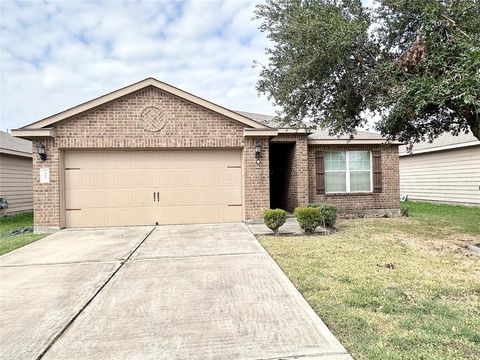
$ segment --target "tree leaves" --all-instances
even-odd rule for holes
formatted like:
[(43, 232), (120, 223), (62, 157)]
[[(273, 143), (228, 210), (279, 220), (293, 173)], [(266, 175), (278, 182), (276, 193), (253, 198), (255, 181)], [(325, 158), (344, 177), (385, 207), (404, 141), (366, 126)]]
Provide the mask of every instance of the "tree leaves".
[(337, 134), (352, 133), (367, 121), (363, 115), (366, 111), (380, 115), (376, 127), (385, 137), (411, 143), (427, 139), (432, 140), (445, 131), (457, 134), (461, 131), (471, 131), (480, 139), (480, 78), (480, 8), (478, 0), (380, 0), (373, 9), (364, 8), (360, 0), (316, 0), (302, 1), (270, 0), (257, 7), (256, 14), (262, 21), (261, 30), (266, 32), (273, 45), (267, 52), (270, 64), (263, 67), (257, 86), (258, 91), (266, 94), (283, 109), (277, 116), (284, 122), (299, 123), (306, 119)]

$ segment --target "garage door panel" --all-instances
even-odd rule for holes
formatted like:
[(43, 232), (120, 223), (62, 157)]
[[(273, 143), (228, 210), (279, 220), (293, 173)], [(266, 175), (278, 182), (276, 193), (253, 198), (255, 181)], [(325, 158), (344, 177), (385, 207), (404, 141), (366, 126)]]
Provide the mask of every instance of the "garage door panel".
[[(241, 166), (241, 152), (238, 150), (197, 150), (187, 151), (183, 150), (173, 151), (168, 151), (161, 150), (157, 151), (131, 151), (127, 152), (121, 151), (101, 151), (95, 152), (95, 161), (92, 163), (92, 151), (82, 151), (68, 152), (65, 160), (65, 168), (99, 169), (136, 169), (149, 168), (166, 169), (199, 168), (216, 168), (220, 166)], [(162, 153), (162, 157), (158, 157), (158, 153)], [(74, 153), (74, 156), (67, 155)]]
[(66, 190), (66, 209), (73, 208), (77, 209), (90, 208), (100, 208), (123, 207), (134, 207), (153, 206), (153, 189), (131, 188), (127, 189), (84, 189)]
[(67, 189), (85, 189), (126, 188), (133, 186), (137, 188), (152, 188), (198, 186), (218, 186), (218, 184), (229, 185), (241, 185), (241, 169), (233, 168), (224, 168), (217, 169), (171, 169), (170, 171), (153, 169), (142, 169), (134, 171), (124, 170), (65, 170), (65, 183)]
[(241, 218), (241, 206), (230, 206), (226, 207), (221, 205), (214, 205), (206, 206), (203, 205), (199, 206), (171, 206), (159, 208), (159, 224), (177, 224), (200, 223), (210, 223), (213, 216), (219, 222), (234, 222)]
[[(78, 189), (66, 191), (66, 209), (99, 208), (123, 207), (164, 206), (175, 206), (179, 204), (203, 205), (236, 205), (241, 204), (241, 191), (235, 186), (227, 186), (223, 187), (168, 188), (158, 189), (129, 188), (125, 189)], [(158, 201), (154, 196), (158, 191)]]
[(127, 207), (115, 209), (115, 212), (110, 211), (112, 208), (88, 208), (80, 210), (66, 210), (66, 220), (69, 227), (94, 227), (113, 226), (136, 225), (155, 224), (155, 212), (157, 209), (152, 207), (151, 208), (143, 207), (136, 208)]
[(236, 222), (241, 216), (241, 206), (234, 206), (226, 207), (222, 205), (201, 205), (197, 206), (172, 206), (144, 208), (133, 208), (129, 207), (123, 208), (117, 208), (114, 215), (109, 208), (90, 208), (79, 210), (68, 210), (66, 213), (66, 219), (70, 227), (89, 227), (129, 225), (137, 225), (154, 224), (157, 222), (160, 224), (174, 224), (205, 223), (212, 222), (212, 217), (214, 217), (216, 222)]
[(73, 189), (82, 189), (127, 188), (131, 187), (142, 188), (140, 187), (148, 188), (156, 185), (158, 181), (158, 172), (154, 170), (128, 170), (124, 169), (120, 170), (85, 170), (70, 171), (67, 170), (65, 176), (66, 188)]
[[(67, 227), (132, 225), (153, 224), (157, 222), (162, 224), (242, 221), (241, 152), (237, 150), (189, 150), (182, 151), (70, 151), (65, 153), (65, 203), (67, 211), (66, 218)], [(153, 197), (158, 192), (159, 198)]]
[(159, 193), (159, 206), (175, 206), (184, 204), (195, 205), (232, 205), (241, 204), (241, 191), (239, 191), (237, 187), (211, 187), (213, 188), (204, 187), (202, 188), (175, 188), (164, 191), (160, 190)]

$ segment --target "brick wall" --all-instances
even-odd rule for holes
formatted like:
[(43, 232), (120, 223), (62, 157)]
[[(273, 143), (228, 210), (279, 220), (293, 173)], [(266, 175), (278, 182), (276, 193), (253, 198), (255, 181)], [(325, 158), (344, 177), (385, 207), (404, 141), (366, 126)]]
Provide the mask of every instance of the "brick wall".
[[(34, 153), (33, 160), (33, 199), (34, 219), (35, 229), (41, 232), (48, 231), (48, 228), (58, 228), (60, 223), (60, 192), (59, 161), (59, 152), (54, 140), (50, 138), (44, 139), (39, 138), (33, 141), (33, 149)], [(50, 173), (50, 182), (46, 184), (39, 182), (39, 174), (41, 168), (48, 168)], [(47, 161), (41, 161), (36, 153), (38, 144), (45, 144), (47, 151)]]
[[(268, 138), (245, 138), (243, 157), (244, 181), (244, 211), (246, 220), (261, 219), (263, 215), (263, 210), (270, 208), (270, 200), (269, 189), (270, 185), (269, 178), (269, 142)], [(258, 142), (262, 146), (261, 159), (261, 163), (258, 165), (255, 158), (255, 146)]]
[[(297, 182), (296, 174), (297, 176), (295, 149), (295, 144), (292, 144), (290, 150), (284, 160), (285, 161), (284, 166), (286, 167), (285, 172), (284, 187), (282, 195), (285, 203), (284, 209), (292, 213), (297, 204)], [(276, 194), (273, 194), (274, 197)]]
[[(362, 212), (370, 210), (377, 210), (381, 209), (394, 210), (399, 208), (399, 199), (400, 195), (399, 186), (399, 168), (398, 145), (345, 145), (341, 146), (333, 145), (311, 145), (308, 150), (309, 194), (309, 202), (328, 202), (336, 204), (341, 212)], [(330, 151), (361, 150), (372, 150), (375, 149), (381, 149), (382, 153), (382, 178), (383, 188), (381, 193), (343, 194), (316, 194), (315, 155), (315, 151)]]
[[(150, 87), (124, 97), (84, 114), (71, 118), (56, 126), (56, 146), (60, 148), (175, 148), (183, 147), (204, 148), (229, 147), (243, 148), (243, 126), (228, 118), (166, 93), (155, 88)], [(166, 115), (166, 123), (162, 130), (157, 132), (146, 131), (138, 119), (139, 113), (148, 104), (158, 104), (164, 111)]]

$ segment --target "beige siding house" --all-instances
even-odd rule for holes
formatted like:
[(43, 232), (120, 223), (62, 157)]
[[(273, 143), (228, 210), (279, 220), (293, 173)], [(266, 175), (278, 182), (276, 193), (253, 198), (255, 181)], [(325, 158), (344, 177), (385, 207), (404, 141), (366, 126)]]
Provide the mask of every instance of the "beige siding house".
[(8, 208), (5, 210), (0, 210), (0, 214), (8, 214), (27, 211), (31, 211), (33, 207), (32, 172), (32, 142), (25, 140), (16, 138), (5, 132), (0, 131), (0, 197), (8, 200)]
[(453, 203), (480, 206), (480, 142), (472, 134), (460, 134), (456, 136), (444, 134), (432, 143), (422, 143), (414, 145), (413, 150), (410, 154), (404, 146), (400, 147), (400, 187), (402, 195), (408, 195), (409, 199), (448, 203)]

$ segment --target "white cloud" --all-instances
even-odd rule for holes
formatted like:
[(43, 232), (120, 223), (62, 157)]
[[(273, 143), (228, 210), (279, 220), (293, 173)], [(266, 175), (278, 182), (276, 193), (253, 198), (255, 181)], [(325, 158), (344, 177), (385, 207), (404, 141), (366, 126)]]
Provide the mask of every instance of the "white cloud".
[(171, 1), (84, 2), (80, 1), (50, 2), (23, 2), (4, 0), (1, 4), (1, 88), (0, 101), (1, 129), (16, 128), (66, 109), (77, 104), (147, 77), (152, 76), (227, 107), (254, 112), (273, 113), (273, 108), (264, 97), (258, 98), (255, 87), (259, 69), (251, 68), (254, 60), (265, 62), (264, 48), (268, 45), (266, 38), (257, 28), (258, 24), (253, 18), (254, 3), (250, 1), (191, 1), (182, 3)]

